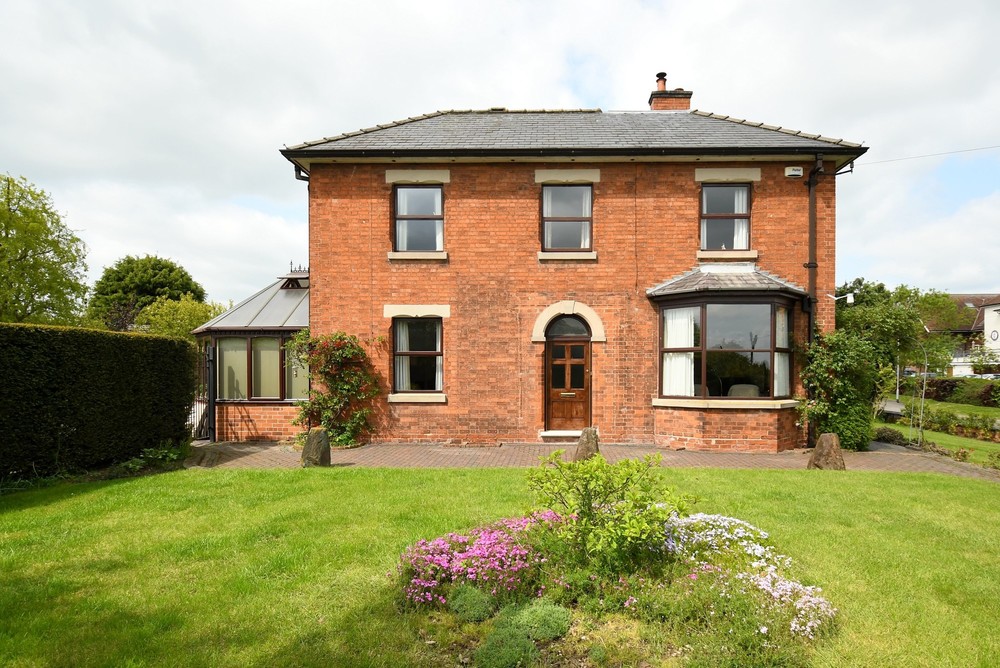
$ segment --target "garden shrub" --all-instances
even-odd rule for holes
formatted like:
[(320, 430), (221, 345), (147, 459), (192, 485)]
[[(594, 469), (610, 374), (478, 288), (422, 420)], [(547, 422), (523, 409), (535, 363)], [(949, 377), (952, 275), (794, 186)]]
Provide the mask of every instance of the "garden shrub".
[(935, 378), (927, 380), (925, 398), (945, 402), (952, 401), (951, 396), (960, 384), (960, 380), (955, 378)]
[(495, 600), (487, 594), (474, 586), (462, 583), (454, 588), (447, 600), (450, 611), (462, 622), (479, 622), (489, 618), (493, 614), (495, 607)]
[(530, 666), (540, 655), (539, 651), (535, 644), (526, 634), (523, 630), (513, 625), (502, 625), (495, 629), (487, 637), (482, 645), (475, 651), (474, 656), (475, 665), (480, 668), (513, 668)]
[(804, 386), (809, 393), (808, 399), (800, 403), (800, 410), (805, 419), (815, 425), (817, 434), (830, 432), (838, 435), (842, 447), (849, 450), (867, 450), (873, 435), (874, 408), (879, 397), (880, 386), (889, 369), (872, 364), (877, 357), (871, 343), (860, 336), (847, 332), (835, 331), (817, 337), (807, 350), (807, 363), (801, 375)]
[(520, 629), (532, 640), (539, 642), (551, 641), (566, 635), (571, 625), (571, 614), (568, 609), (546, 598), (540, 598), (526, 606), (516, 609), (510, 614), (497, 621), (499, 625), (510, 624)]
[(1000, 407), (1000, 382), (991, 382), (983, 387), (980, 392), (980, 397), (979, 397), (981, 405), (988, 407)]
[(989, 453), (987, 459), (986, 466), (993, 469), (1000, 470), (1000, 451), (996, 451)]
[(564, 520), (552, 526), (573, 560), (612, 573), (633, 571), (658, 556), (654, 547), (662, 536), (664, 522), (673, 514), (685, 513), (689, 499), (675, 494), (665, 486), (658, 472), (660, 456), (648, 456), (640, 460), (623, 460), (611, 465), (599, 454), (579, 462), (562, 461), (562, 451), (558, 451), (543, 460), (542, 466), (529, 470), (527, 483), (541, 505), (559, 514)]
[(3, 381), (0, 385), (0, 429), (0, 480), (52, 475), (61, 471), (90, 470), (142, 456), (144, 451), (164, 447), (165, 443), (180, 443), (190, 437), (187, 424), (196, 386), (197, 353), (193, 343), (179, 339), (140, 334), (33, 325), (0, 324), (0, 357), (3, 361)]
[(966, 448), (959, 448), (951, 453), (951, 456), (957, 461), (962, 462), (968, 462), (972, 451)]
[(953, 403), (980, 406), (983, 405), (981, 395), (985, 387), (991, 385), (990, 381), (984, 379), (972, 378), (960, 378), (948, 401)]
[(903, 433), (896, 429), (889, 427), (878, 427), (875, 431), (873, 440), (885, 443), (897, 445), (908, 445), (910, 441)]

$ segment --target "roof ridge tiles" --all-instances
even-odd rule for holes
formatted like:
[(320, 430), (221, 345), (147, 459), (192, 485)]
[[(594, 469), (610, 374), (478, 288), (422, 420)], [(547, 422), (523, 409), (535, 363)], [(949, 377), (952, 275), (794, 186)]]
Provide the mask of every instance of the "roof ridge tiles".
[(376, 131), (408, 124), (414, 122), (424, 120), (452, 112), (442, 111), (438, 111), (420, 115), (383, 124), (373, 126), (328, 137), (322, 139), (304, 142), (297, 145), (284, 147), (287, 149), (295, 150), (307, 148), (325, 143), (372, 133)]
[(805, 138), (834, 144), (842, 146), (860, 148), (862, 144), (847, 141), (843, 139), (834, 139), (818, 134), (809, 133), (802, 131), (747, 120), (725, 115), (695, 109), (690, 112), (695, 115), (734, 123), (746, 126), (759, 128), (779, 132), (793, 136), (797, 136)]

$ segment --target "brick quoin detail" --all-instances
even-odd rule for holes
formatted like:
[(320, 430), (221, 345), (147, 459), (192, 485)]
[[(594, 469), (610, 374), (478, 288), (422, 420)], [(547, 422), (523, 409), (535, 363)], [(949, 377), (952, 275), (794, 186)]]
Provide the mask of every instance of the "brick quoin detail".
[[(808, 160), (774, 162), (496, 163), (314, 164), (310, 173), (310, 326), (314, 336), (342, 330), (365, 339), (385, 338), (370, 351), (386, 390), (377, 405), (374, 441), (488, 444), (538, 442), (544, 423), (544, 344), (531, 341), (532, 328), (540, 312), (558, 301), (576, 301), (594, 309), (604, 324), (608, 341), (592, 343), (592, 422), (606, 442), (655, 444), (672, 448), (779, 451), (804, 444), (794, 410), (680, 409), (651, 406), (659, 391), (659, 307), (646, 298), (647, 289), (696, 267), (700, 242), (699, 211), (700, 186), (695, 180), (695, 166), (761, 168), (761, 180), (752, 184), (751, 249), (758, 252), (756, 267), (806, 289), (808, 280), (808, 191), (803, 180), (784, 176), (786, 166), (813, 167)], [(444, 387), (447, 403), (423, 404), (387, 403), (386, 395), (391, 384), (391, 319), (382, 316), (386, 304), (449, 304), (450, 316), (443, 319)], [(535, 169), (600, 169), (600, 181), (593, 184), (593, 246), (597, 260), (540, 261), (540, 185), (535, 182)], [(386, 184), (386, 169), (439, 169), (450, 171), (450, 182), (443, 184), (445, 260), (392, 260), (391, 184)], [(833, 329), (834, 302), (824, 297), (835, 290), (835, 178), (823, 176), (817, 185), (817, 327), (822, 331)], [(234, 407), (225, 428), (240, 433), (280, 431), (265, 421), (277, 416)], [(793, 310), (795, 342), (806, 340), (807, 316), (797, 305)], [(795, 358), (795, 380), (802, 360)]]

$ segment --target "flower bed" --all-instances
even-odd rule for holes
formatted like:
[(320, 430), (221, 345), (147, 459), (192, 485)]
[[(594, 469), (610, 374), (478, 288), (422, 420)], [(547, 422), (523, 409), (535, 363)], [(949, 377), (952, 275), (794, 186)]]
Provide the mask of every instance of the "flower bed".
[[(631, 644), (632, 655), (615, 657), (618, 662), (643, 661), (660, 656), (685, 656), (689, 665), (805, 665), (809, 644), (834, 628), (837, 611), (816, 586), (805, 585), (790, 577), (792, 562), (772, 545), (766, 532), (740, 519), (719, 515), (670, 513), (651, 536), (640, 517), (641, 538), (622, 552), (620, 543), (611, 546), (615, 554), (623, 555), (618, 562), (601, 559), (591, 551), (581, 553), (572, 529), (580, 520), (579, 514), (546, 510), (414, 544), (403, 553), (398, 570), (404, 606), (419, 612), (451, 610), (475, 630), (466, 630), (469, 645), (483, 640), (476, 655), (476, 665), (508, 665), (536, 660), (539, 650), (553, 654), (545, 660), (559, 666), (554, 657), (588, 653), (585, 635), (547, 638), (543, 643), (511, 626), (509, 619), (526, 617), (530, 601), (546, 601), (546, 615), (569, 614), (579, 625), (600, 626), (618, 617), (666, 636), (648, 646)], [(615, 513), (618, 504), (603, 497), (598, 513)], [(649, 517), (659, 517), (669, 502), (649, 504)], [(426, 617), (429, 627), (442, 623), (442, 616)], [(632, 510), (642, 516), (642, 506)], [(472, 597), (470, 587), (480, 592)]]

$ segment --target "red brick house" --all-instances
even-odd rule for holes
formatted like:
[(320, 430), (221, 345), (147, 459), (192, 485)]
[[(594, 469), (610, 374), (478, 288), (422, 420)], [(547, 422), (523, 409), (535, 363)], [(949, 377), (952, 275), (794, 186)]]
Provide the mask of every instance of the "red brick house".
[(341, 330), (366, 338), (384, 337), (385, 345), (373, 355), (386, 387), (373, 440), (496, 444), (570, 439), (586, 426), (596, 426), (605, 441), (706, 449), (777, 451), (803, 444), (793, 397), (801, 393), (795, 347), (806, 340), (812, 323), (821, 331), (834, 327), (835, 175), (867, 150), (858, 144), (690, 110), (691, 91), (667, 90), (662, 72), (645, 112), (483, 110), (438, 112), (282, 149), (309, 190), (310, 328), (315, 335)]

